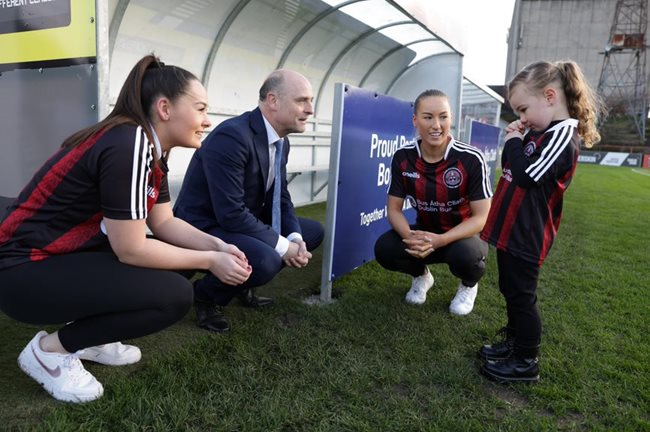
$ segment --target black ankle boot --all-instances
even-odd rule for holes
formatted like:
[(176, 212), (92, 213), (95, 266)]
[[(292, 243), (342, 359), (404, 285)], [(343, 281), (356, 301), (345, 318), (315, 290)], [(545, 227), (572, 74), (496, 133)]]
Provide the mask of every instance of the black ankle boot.
[(481, 347), (478, 352), (479, 358), (489, 361), (502, 360), (509, 358), (512, 354), (515, 338), (513, 331), (510, 327), (502, 327), (496, 335), (502, 337), (502, 340), (493, 344)]
[(222, 307), (213, 302), (199, 300), (195, 297), (194, 303), (197, 319), (197, 323), (198, 327), (214, 332), (221, 333), (226, 333), (230, 330), (230, 326), (224, 314)]
[(540, 346), (530, 347), (519, 346), (515, 344), (511, 357), (504, 360), (490, 361), (486, 361), (479, 371), (488, 378), (499, 383), (524, 382), (532, 383), (539, 381), (538, 352)]

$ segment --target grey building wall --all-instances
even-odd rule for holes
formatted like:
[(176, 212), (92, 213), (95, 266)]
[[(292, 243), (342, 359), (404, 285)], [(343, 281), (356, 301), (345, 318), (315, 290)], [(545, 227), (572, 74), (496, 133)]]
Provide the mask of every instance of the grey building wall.
[(506, 71), (506, 82), (512, 78), (516, 72), (531, 62), (542, 60), (554, 61), (571, 59), (579, 64), (590, 84), (597, 87), (604, 59), (602, 53), (608, 41), (616, 6), (616, 0), (516, 0), (508, 41), (508, 57)]

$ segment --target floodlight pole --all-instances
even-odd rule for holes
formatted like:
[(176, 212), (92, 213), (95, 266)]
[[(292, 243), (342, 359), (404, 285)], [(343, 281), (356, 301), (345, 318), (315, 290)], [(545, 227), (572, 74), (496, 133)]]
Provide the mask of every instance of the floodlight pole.
[(645, 37), (647, 29), (647, 12), (648, 0), (618, 0), (608, 42), (604, 52), (604, 60), (598, 87), (598, 92), (611, 109), (616, 108), (616, 104), (622, 105), (625, 109), (625, 115), (633, 120), (641, 144), (645, 144), (646, 122), (648, 111), (648, 103), (646, 95), (646, 47)]

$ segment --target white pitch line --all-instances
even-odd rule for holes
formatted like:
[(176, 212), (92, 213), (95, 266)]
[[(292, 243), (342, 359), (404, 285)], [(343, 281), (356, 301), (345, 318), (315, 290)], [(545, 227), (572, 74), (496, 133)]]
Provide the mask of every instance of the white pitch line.
[(650, 170), (644, 170), (632, 169), (632, 172), (636, 172), (635, 173), (647, 176), (650, 176)]

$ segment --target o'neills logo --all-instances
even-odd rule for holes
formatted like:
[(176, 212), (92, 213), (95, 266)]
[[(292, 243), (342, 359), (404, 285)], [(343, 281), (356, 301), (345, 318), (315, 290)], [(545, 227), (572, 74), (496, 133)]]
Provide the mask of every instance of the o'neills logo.
[(532, 155), (536, 148), (536, 145), (534, 141), (529, 141), (524, 148), (524, 152), (527, 157), (529, 157)]
[(418, 179), (420, 178), (420, 176), (418, 172), (403, 172), (402, 175), (406, 177)]
[(457, 188), (461, 183), (463, 179), (461, 171), (458, 169), (453, 167), (446, 170), (443, 175), (443, 180), (446, 186), (450, 188)]

